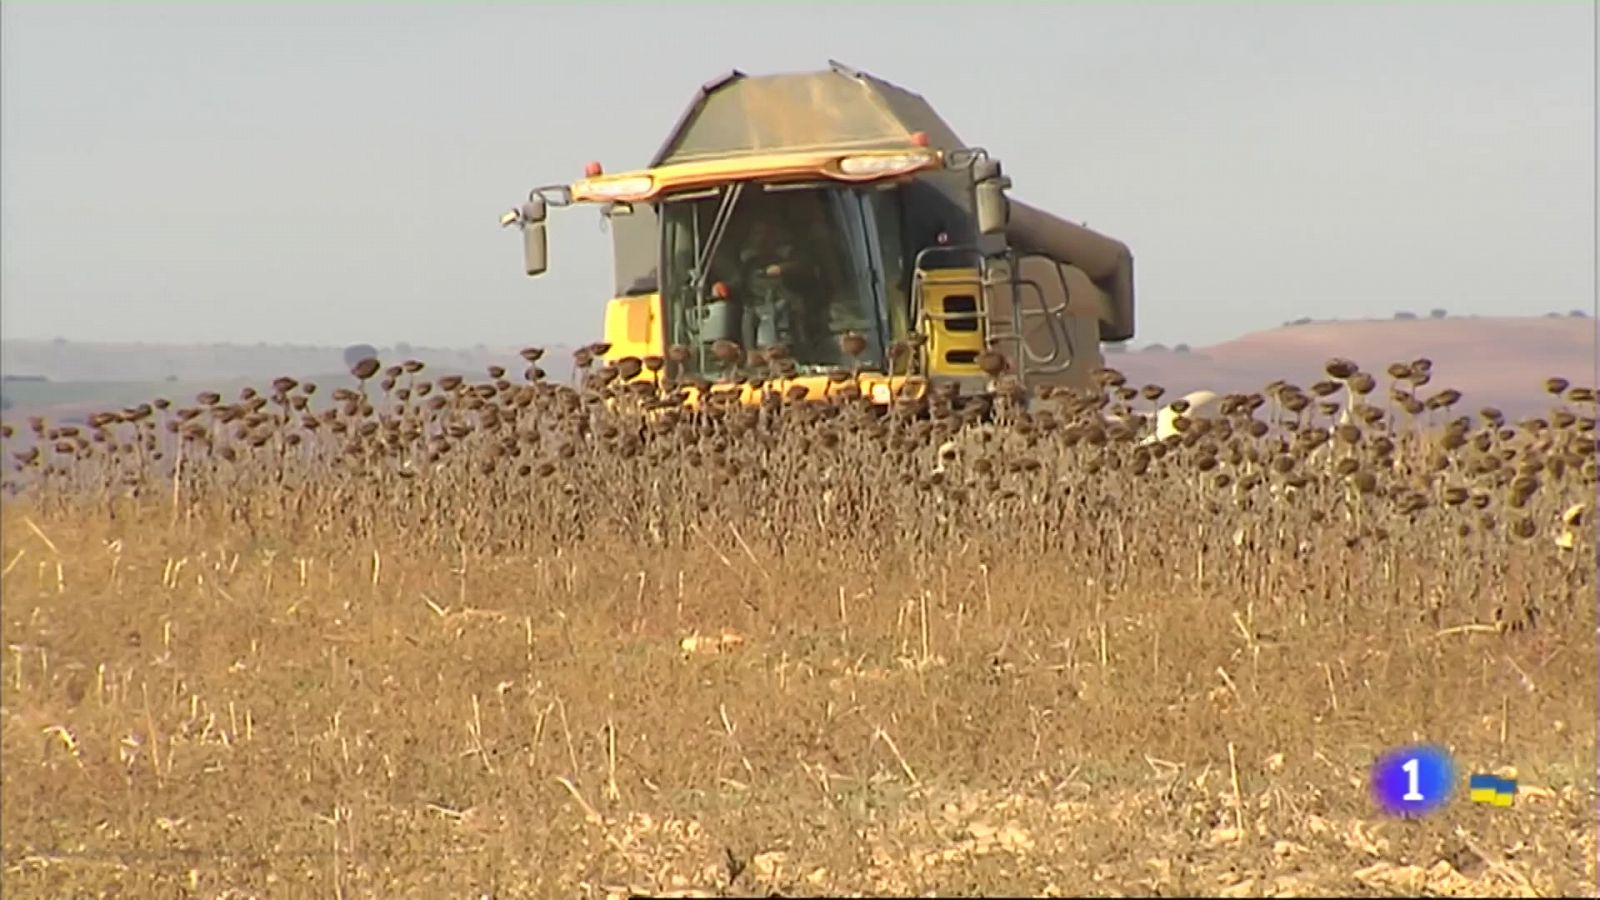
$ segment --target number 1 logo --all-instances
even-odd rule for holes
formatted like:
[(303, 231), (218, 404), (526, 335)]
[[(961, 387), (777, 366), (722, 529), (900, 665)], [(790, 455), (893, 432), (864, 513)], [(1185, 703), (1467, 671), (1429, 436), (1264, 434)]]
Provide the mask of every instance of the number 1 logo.
[(1421, 763), (1419, 758), (1413, 757), (1405, 762), (1402, 767), (1407, 776), (1407, 789), (1401, 799), (1407, 803), (1420, 803), (1424, 801), (1424, 796), (1419, 790)]
[(1447, 750), (1430, 744), (1400, 748), (1384, 754), (1376, 762), (1372, 771), (1371, 788), (1375, 802), (1385, 814), (1406, 817), (1421, 816), (1440, 808), (1448, 798), (1455, 779), (1455, 767)]

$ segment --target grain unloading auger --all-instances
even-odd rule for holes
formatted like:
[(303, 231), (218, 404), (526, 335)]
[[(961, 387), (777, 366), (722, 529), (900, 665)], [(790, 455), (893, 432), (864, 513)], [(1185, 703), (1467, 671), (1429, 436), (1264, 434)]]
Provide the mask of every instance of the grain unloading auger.
[(758, 403), (763, 389), (750, 383), (771, 374), (773, 389), (816, 398), (838, 391), (839, 371), (857, 373), (846, 385), (881, 405), (952, 382), (964, 397), (994, 389), (997, 375), (1028, 389), (1041, 385), (1093, 389), (1104, 342), (1126, 341), (1134, 335), (1133, 257), (1123, 243), (1008, 197), (1011, 181), (985, 149), (964, 144), (921, 96), (832, 62), (825, 71), (750, 77), (736, 71), (703, 86), (646, 169), (610, 175), (591, 162), (582, 180), (533, 190), (527, 203), (502, 217), (523, 232), (527, 275), (547, 270), (547, 208), (594, 203), (609, 222), (614, 244), (615, 291), (605, 310), (604, 357), (627, 376), (648, 379), (660, 368), (681, 384), (699, 378)]

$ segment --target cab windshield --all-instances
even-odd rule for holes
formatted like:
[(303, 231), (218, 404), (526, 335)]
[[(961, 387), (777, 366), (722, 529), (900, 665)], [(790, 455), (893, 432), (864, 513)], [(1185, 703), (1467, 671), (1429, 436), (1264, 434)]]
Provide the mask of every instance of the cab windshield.
[[(855, 365), (882, 371), (892, 324), (902, 320), (891, 308), (904, 302), (906, 287), (898, 202), (892, 191), (827, 185), (778, 186), (747, 182), (670, 198), (663, 205), (663, 280), (668, 342), (689, 349), (686, 374), (721, 374), (735, 368), (715, 358), (711, 348), (717, 341), (732, 341), (747, 354), (782, 345), (797, 374), (814, 374)], [(855, 358), (845, 352), (840, 338), (853, 331), (865, 339), (865, 349)]]

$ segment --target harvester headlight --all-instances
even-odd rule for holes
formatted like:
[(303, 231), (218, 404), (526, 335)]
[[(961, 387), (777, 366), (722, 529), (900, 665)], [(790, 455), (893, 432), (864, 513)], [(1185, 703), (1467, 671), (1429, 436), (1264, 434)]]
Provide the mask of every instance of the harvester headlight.
[(842, 158), (838, 163), (839, 172), (848, 177), (877, 177), (911, 172), (929, 165), (935, 158), (934, 154), (927, 152), (902, 154), (855, 156)]
[(893, 398), (890, 386), (884, 383), (879, 383), (872, 386), (870, 393), (871, 399), (874, 404), (881, 405), (886, 405), (890, 404)]
[(574, 186), (573, 193), (586, 199), (611, 200), (624, 200), (646, 196), (653, 190), (654, 182), (650, 176), (643, 175), (614, 179), (585, 179)]

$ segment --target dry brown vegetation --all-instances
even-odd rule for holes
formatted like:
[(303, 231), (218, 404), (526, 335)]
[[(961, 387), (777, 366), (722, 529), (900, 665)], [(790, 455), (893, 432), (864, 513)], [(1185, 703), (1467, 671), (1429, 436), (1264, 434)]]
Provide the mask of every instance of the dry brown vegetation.
[[(1596, 879), (1595, 392), (1552, 380), (1547, 417), (1513, 424), (1431, 387), (1425, 359), (1368, 374), (1332, 359), (1325, 382), (1237, 396), (1161, 445), (1137, 444), (1161, 392), (1105, 372), (1101, 398), (1047, 395), (984, 426), (942, 396), (871, 416), (844, 390), (826, 404), (791, 404), (780, 386), (761, 409), (687, 411), (600, 368), (581, 389), (495, 371), (482, 383), (427, 379), (420, 365), (358, 365), (363, 390), (329, 394), (288, 379), (233, 401), (213, 395), (107, 413), (85, 428), (30, 422), (3, 516), (3, 858), (6, 895), (440, 897), (875, 893), (1521, 895), (1592, 894)], [(1512, 810), (1454, 803), (1420, 822), (1379, 819), (1366, 792), (1366, 772), (1379, 751), (1419, 739), (1448, 745), (1464, 772), (1515, 768), (1523, 790)]]

